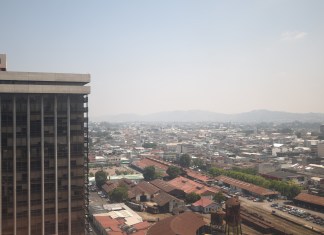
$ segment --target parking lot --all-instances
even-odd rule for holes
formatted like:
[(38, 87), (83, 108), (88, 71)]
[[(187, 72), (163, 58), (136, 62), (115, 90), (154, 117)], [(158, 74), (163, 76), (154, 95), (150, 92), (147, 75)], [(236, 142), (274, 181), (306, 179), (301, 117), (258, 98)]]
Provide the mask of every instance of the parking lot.
[(324, 227), (324, 218), (321, 216), (316, 215), (304, 210), (293, 206), (276, 203), (274, 203), (270, 206), (274, 209), (276, 209), (285, 212), (289, 214), (297, 217), (302, 218), (306, 221), (309, 221), (315, 224), (316, 224), (320, 225)]
[(323, 232), (324, 224), (324, 216), (322, 213), (302, 208), (292, 205), (291, 201), (280, 199), (263, 199), (249, 195), (244, 194), (234, 189), (225, 186), (221, 186), (222, 191), (232, 196), (239, 196), (243, 206), (250, 208), (267, 211), (269, 213), (276, 213), (276, 215), (279, 215), (292, 221), (303, 226), (306, 226), (312, 229), (316, 229)]

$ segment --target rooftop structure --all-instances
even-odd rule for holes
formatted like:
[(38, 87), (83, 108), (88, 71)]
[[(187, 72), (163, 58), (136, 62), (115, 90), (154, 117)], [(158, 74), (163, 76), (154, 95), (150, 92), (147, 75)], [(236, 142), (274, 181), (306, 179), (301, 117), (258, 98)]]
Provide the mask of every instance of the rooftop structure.
[(189, 175), (187, 176), (193, 179), (195, 179), (205, 183), (209, 181), (211, 179), (207, 176), (192, 170), (187, 169), (189, 170), (186, 170), (186, 174)]
[(230, 185), (239, 189), (241, 189), (256, 195), (261, 196), (263, 197), (268, 196), (278, 195), (278, 192), (274, 191), (258, 186), (238, 180), (225, 176), (219, 176), (215, 178), (217, 181)]
[(156, 179), (152, 181), (149, 182), (153, 185), (165, 192), (176, 197), (183, 198), (185, 196), (185, 192), (183, 190), (179, 189), (167, 182), (160, 179)]
[(214, 188), (210, 187), (204, 185), (189, 179), (180, 176), (168, 182), (171, 185), (177, 188), (182, 190), (186, 193), (191, 193), (193, 192), (203, 196), (207, 196), (209, 195), (211, 196), (218, 192), (218, 190)]
[(262, 175), (267, 178), (279, 180), (286, 180), (297, 179), (304, 180), (304, 176), (302, 175), (290, 172), (282, 171), (273, 171), (275, 172), (271, 172), (263, 174)]
[(93, 217), (94, 224), (101, 234), (123, 235), (130, 234), (130, 233), (136, 235), (145, 234), (150, 225), (148, 222), (143, 222), (142, 218), (135, 212), (123, 203), (118, 203), (114, 204), (107, 204), (103, 206), (109, 212), (103, 213), (94, 214)]
[(202, 234), (199, 230), (203, 230), (203, 226), (207, 224), (203, 219), (203, 217), (199, 215), (192, 212), (184, 212), (184, 213), (174, 216), (169, 217), (158, 222), (154, 225), (148, 230), (147, 235), (178, 235), (182, 234), (189, 235), (193, 235)]
[(128, 194), (129, 198), (134, 198), (138, 201), (146, 201), (150, 200), (153, 196), (155, 194), (159, 192), (160, 190), (160, 189), (149, 183), (145, 181), (142, 181), (133, 187), (129, 189)]
[(215, 202), (208, 198), (201, 198), (201, 199), (192, 204), (192, 206), (198, 206), (205, 207)]
[(306, 193), (301, 193), (295, 197), (294, 200), (298, 200), (299, 201), (308, 203), (323, 207), (324, 207), (324, 197), (320, 197), (320, 196), (313, 195)]

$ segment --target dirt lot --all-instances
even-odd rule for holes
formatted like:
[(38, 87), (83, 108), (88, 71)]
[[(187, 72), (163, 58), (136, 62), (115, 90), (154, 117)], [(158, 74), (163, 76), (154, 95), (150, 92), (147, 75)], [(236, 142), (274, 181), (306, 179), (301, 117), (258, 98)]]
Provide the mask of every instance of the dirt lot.
[[(118, 167), (117, 166), (113, 166), (111, 167), (103, 167), (103, 170), (109, 174), (107, 175), (113, 176), (111, 175), (116, 175), (116, 170), (121, 171), (128, 171), (132, 174), (134, 174), (138, 173), (138, 172), (126, 166), (122, 166)], [(102, 169), (99, 167), (95, 168), (89, 168), (89, 173), (93, 173), (94, 174), (98, 171), (99, 171)]]
[(173, 215), (171, 213), (157, 214), (153, 214), (145, 212), (135, 212), (143, 218), (143, 220), (149, 221), (153, 221), (156, 220), (156, 221), (164, 219)]

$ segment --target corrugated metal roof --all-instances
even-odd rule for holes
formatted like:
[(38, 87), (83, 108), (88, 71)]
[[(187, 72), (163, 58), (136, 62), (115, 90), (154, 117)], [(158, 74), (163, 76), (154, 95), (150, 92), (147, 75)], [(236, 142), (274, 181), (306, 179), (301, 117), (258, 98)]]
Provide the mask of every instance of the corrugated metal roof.
[(238, 180), (226, 176), (222, 176), (222, 175), (215, 178), (217, 180), (225, 183), (245, 190), (262, 196), (275, 195), (279, 193), (275, 191), (274, 191), (258, 186)]
[(300, 201), (309, 203), (317, 205), (324, 206), (324, 197), (317, 196), (305, 193), (301, 193), (298, 195), (293, 199)]

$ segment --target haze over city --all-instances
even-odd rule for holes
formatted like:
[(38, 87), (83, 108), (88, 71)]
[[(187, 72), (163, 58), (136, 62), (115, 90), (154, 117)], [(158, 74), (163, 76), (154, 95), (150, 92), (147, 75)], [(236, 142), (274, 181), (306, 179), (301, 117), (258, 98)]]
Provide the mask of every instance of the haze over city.
[(42, 1), (38, 0), (22, 1), (12, 0), (0, 2), (0, 235), (175, 235), (263, 235), (317, 235), (324, 234), (324, 108), (323, 103), (324, 71), (324, 0), (245, 0), (218, 1), (212, 0), (154, 0)]
[(274, 0), (272, 1), (96, 1), (80, 1), (76, 2), (56, 1), (2, 1), (0, 11), (1, 30), (0, 45), (0, 53), (7, 53), (8, 71), (32, 71), (90, 73), (92, 90), (90, 98), (90, 117), (96, 117), (126, 113), (147, 114), (161, 111), (188, 110), (196, 109), (222, 113), (237, 113), (260, 109), (293, 112), (324, 112), (323, 101), (324, 71), (323, 63), (324, 47), (324, 1), (284, 1)]

